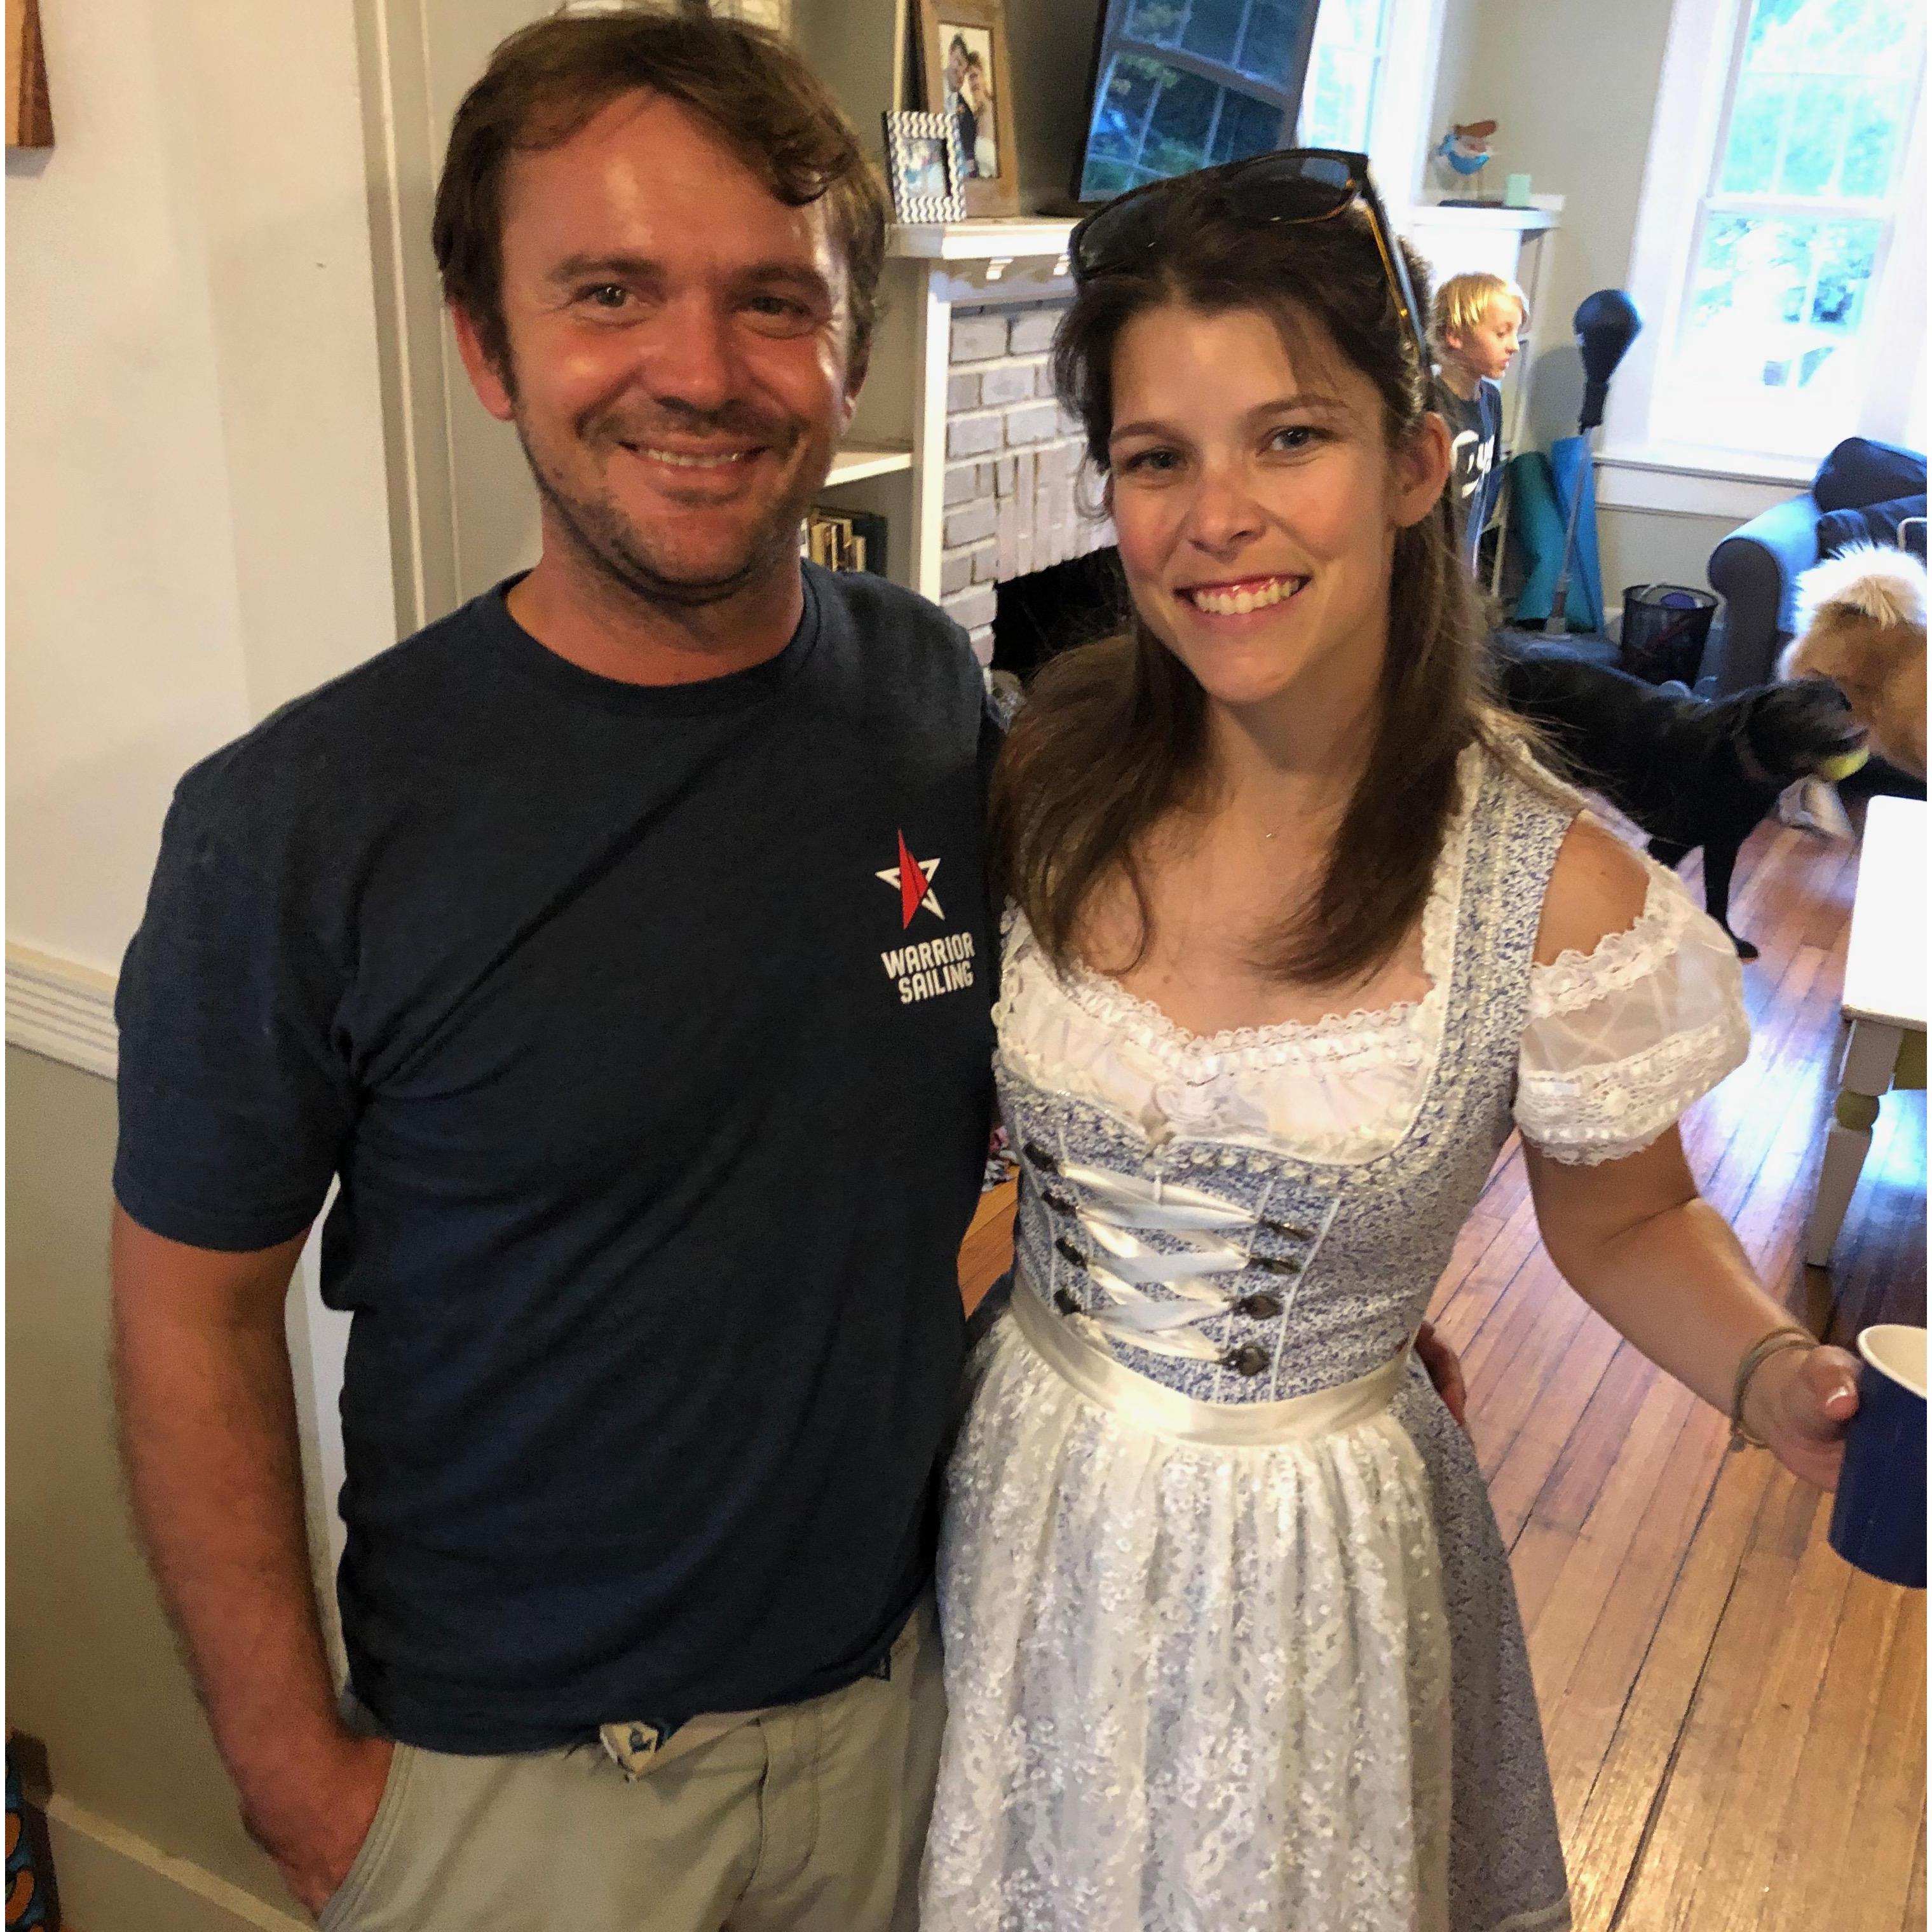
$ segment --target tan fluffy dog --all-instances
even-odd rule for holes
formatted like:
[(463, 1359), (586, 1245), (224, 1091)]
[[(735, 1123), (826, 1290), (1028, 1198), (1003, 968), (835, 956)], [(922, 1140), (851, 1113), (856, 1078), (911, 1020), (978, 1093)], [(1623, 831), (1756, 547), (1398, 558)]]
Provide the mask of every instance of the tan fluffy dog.
[(1799, 579), (1797, 591), (1798, 634), (1780, 658), (1779, 676), (1786, 680), (1808, 676), (1828, 678), (1841, 689), (1856, 718), (1866, 727), (1873, 751), (1922, 780), (1927, 774), (1926, 568), (1915, 556), (1899, 550), (1861, 544), (1810, 569)]

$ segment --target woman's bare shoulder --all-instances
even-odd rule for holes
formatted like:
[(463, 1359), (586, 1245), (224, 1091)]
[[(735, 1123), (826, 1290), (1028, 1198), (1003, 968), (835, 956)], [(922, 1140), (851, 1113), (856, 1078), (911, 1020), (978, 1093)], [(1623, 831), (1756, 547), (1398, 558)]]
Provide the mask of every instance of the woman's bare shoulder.
[(1562, 844), (1546, 889), (1534, 958), (1538, 964), (1550, 964), (1567, 951), (1588, 956), (1608, 934), (1628, 930), (1642, 914), (1649, 887), (1649, 872), (1645, 859), (1617, 833), (1586, 813), (1574, 818)]

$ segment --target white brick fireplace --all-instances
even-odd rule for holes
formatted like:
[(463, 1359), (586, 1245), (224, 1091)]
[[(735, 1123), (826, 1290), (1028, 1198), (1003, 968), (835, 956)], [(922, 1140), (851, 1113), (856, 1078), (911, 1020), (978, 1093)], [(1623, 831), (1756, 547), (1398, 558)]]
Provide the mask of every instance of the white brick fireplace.
[(969, 631), (982, 662), (991, 662), (997, 586), (1084, 555), (1114, 541), (1111, 524), (1097, 514), (1098, 482), (1082, 465), (1082, 439), (1054, 398), (1048, 363), (1054, 329), (1072, 298), (1064, 255), (1070, 221), (1024, 219), (893, 228), (874, 354), (853, 432), (832, 473), (833, 496), (886, 514), (891, 575), (940, 604)]
[(942, 604), (971, 634), (983, 659), (989, 662), (997, 585), (1082, 555), (1112, 540), (1111, 525), (1082, 513), (1095, 502), (1092, 476), (1079, 488), (1084, 444), (1072, 420), (1054, 400), (1048, 353), (1065, 301), (997, 303), (954, 310), (948, 340), (939, 587)]

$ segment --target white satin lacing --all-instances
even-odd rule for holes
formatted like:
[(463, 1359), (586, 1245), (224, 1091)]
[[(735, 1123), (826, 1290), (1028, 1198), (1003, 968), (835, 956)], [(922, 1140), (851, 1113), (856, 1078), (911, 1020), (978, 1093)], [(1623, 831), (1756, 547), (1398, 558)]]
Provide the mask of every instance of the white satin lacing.
[[(1058, 1168), (1058, 1178), (1080, 1194), (1067, 1212), (1087, 1242), (1080, 1258), (1087, 1275), (1109, 1299), (1105, 1309), (1067, 1312), (1064, 1318), (1084, 1333), (1123, 1340), (1155, 1354), (1196, 1360), (1219, 1360), (1223, 1348), (1199, 1332), (1198, 1324), (1226, 1316), (1245, 1290), (1216, 1278), (1237, 1276), (1250, 1264), (1250, 1240), (1262, 1225), (1254, 1214), (1186, 1184), (1147, 1179), (1068, 1162)], [(1140, 1238), (1142, 1232), (1157, 1230), (1178, 1238), (1178, 1249), (1158, 1249)], [(1150, 1297), (1142, 1289), (1156, 1283), (1173, 1298)]]

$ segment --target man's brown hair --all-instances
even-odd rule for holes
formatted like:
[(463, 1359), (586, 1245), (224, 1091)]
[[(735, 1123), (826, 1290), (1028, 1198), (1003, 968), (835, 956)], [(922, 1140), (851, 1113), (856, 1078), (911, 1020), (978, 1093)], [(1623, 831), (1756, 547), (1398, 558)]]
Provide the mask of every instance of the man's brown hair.
[(543, 150), (568, 141), (614, 99), (643, 89), (675, 100), (703, 118), (779, 200), (794, 208), (825, 199), (831, 241), (848, 269), (850, 370), (854, 382), (864, 373), (874, 322), (888, 210), (883, 189), (838, 104), (796, 50), (775, 33), (740, 23), (707, 18), (622, 13), (546, 17), (512, 34), (497, 46), (484, 73), (464, 98), (454, 118), (436, 199), (431, 234), (446, 302), (468, 316), (491, 363), (507, 377), (511, 370), (502, 297), (502, 242), (506, 171), (512, 154)]

